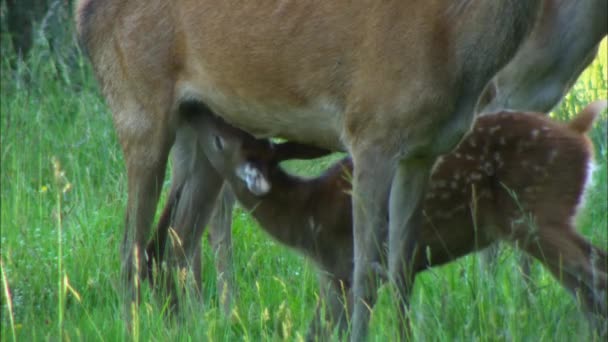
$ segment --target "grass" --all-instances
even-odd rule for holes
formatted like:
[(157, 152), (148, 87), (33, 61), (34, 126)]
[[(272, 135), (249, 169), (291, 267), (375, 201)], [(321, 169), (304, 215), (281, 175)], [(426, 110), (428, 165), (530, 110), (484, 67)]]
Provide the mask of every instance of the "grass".
[[(302, 340), (318, 296), (314, 269), (291, 251), (269, 240), (243, 210), (235, 210), (234, 217), (235, 271), (239, 296), (229, 317), (223, 317), (217, 303), (212, 253), (204, 247), (204, 291), (201, 301), (192, 299), (178, 317), (167, 318), (165, 302), (155, 300), (149, 289), (144, 287), (144, 302), (136, 311), (137, 323), (131, 334), (127, 336), (118, 281), (120, 272), (118, 247), (123, 233), (123, 213), (126, 202), (126, 182), (124, 165), (108, 110), (98, 90), (89, 66), (71, 40), (63, 49), (53, 49), (43, 35), (37, 38), (33, 52), (24, 60), (15, 55), (6, 39), (2, 40), (0, 113), (1, 117), (1, 252), (2, 278), (1, 313), (2, 341), (59, 340), (193, 340)], [(417, 340), (469, 340), (564, 341), (593, 339), (585, 319), (572, 299), (540, 265), (534, 265), (535, 289), (528, 289), (522, 281), (513, 250), (504, 249), (493, 275), (479, 270), (477, 256), (469, 256), (455, 263), (426, 272), (417, 281), (412, 301), (414, 335)], [(606, 130), (607, 118), (605, 114), (591, 132), (597, 151), (598, 173), (577, 222), (581, 231), (598, 245), (605, 247), (608, 241), (606, 160), (607, 154)], [(584, 74), (553, 115), (559, 119), (566, 119), (591, 100), (605, 98), (608, 90), (606, 68), (608, 59), (605, 41), (598, 59)], [(372, 317), (371, 341), (394, 340), (397, 324), (387, 289), (381, 289), (380, 298)], [(296, 163), (290, 167), (309, 174), (318, 172), (326, 163)]]

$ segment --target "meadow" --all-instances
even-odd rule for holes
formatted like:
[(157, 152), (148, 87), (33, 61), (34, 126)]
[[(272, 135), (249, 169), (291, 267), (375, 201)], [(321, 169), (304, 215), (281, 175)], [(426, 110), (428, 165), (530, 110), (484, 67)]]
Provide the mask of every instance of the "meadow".
[[(1, 341), (118, 341), (122, 340), (161, 341), (298, 341), (303, 339), (318, 297), (314, 267), (293, 252), (271, 240), (241, 208), (234, 211), (234, 266), (238, 296), (228, 317), (223, 315), (216, 294), (213, 255), (204, 239), (202, 299), (191, 297), (178, 316), (168, 316), (167, 303), (156, 299), (147, 286), (143, 287), (143, 304), (136, 310), (133, 330), (127, 335), (120, 287), (119, 244), (122, 239), (126, 193), (125, 168), (109, 111), (102, 98), (88, 62), (71, 34), (59, 39), (40, 31), (30, 54), (24, 58), (16, 54), (6, 38), (1, 43), (0, 113), (1, 193)], [(412, 301), (412, 324), (415, 340), (422, 341), (597, 341), (574, 299), (536, 262), (533, 266), (532, 287), (523, 281), (516, 251), (503, 247), (495, 268), (487, 270), (481, 268), (478, 256), (472, 255), (446, 266), (429, 270), (417, 279)], [(608, 118), (605, 112), (590, 133), (596, 149), (597, 171), (577, 221), (577, 227), (596, 244), (605, 248), (608, 244), (607, 153), (606, 133)], [(557, 120), (566, 120), (589, 102), (608, 96), (608, 52), (605, 40), (596, 61), (588, 68), (552, 115)], [(379, 301), (372, 316), (370, 341), (393, 341), (398, 325), (387, 289), (381, 288)], [(290, 163), (289, 168), (303, 174), (317, 174), (332, 158), (323, 161)], [(168, 176), (162, 192), (166, 195), (169, 184)]]

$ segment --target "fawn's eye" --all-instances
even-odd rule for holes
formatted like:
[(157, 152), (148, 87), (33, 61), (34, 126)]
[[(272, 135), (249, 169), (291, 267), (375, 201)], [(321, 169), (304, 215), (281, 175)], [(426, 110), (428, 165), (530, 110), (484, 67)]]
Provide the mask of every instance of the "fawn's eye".
[(223, 150), (224, 146), (224, 142), (222, 138), (218, 136), (215, 136), (214, 141), (215, 146), (217, 150)]

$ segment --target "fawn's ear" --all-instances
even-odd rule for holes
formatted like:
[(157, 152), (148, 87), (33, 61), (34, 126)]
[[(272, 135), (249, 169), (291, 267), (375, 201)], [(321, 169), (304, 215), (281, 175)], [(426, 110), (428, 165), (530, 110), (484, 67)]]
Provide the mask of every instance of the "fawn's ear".
[(596, 117), (608, 107), (608, 100), (605, 99), (592, 102), (579, 113), (568, 123), (568, 127), (577, 132), (581, 133), (585, 133), (589, 131)]
[(314, 146), (302, 144), (294, 142), (285, 142), (283, 143), (275, 144), (273, 148), (274, 149), (273, 156), (273, 161), (278, 163), (286, 160), (295, 159), (301, 159), (306, 160), (319, 158), (328, 155), (332, 153), (332, 151), (326, 149), (320, 148)]
[(261, 196), (267, 194), (271, 189), (271, 185), (269, 181), (262, 171), (253, 164), (248, 162), (238, 166), (236, 173), (237, 177), (241, 179), (246, 185), (249, 191), (253, 194), (257, 196)]

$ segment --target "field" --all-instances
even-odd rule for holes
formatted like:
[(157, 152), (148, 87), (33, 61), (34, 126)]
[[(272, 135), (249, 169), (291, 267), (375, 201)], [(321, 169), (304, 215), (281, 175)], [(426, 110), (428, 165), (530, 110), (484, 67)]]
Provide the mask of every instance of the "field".
[[(135, 313), (136, 321), (131, 334), (127, 335), (119, 285), (119, 244), (122, 238), (126, 195), (126, 178), (124, 164), (108, 110), (100, 94), (88, 63), (71, 38), (64, 38), (61, 44), (41, 34), (27, 59), (20, 59), (4, 39), (2, 44), (0, 113), (1, 117), (1, 248), (2, 274), (1, 315), (2, 341), (147, 340), (167, 341), (302, 340), (317, 299), (316, 277), (313, 267), (296, 254), (269, 239), (243, 209), (234, 211), (235, 269), (238, 295), (229, 318), (221, 314), (216, 293), (212, 253), (204, 247), (204, 290), (202, 301), (193, 297), (178, 316), (167, 317), (166, 303), (158, 301), (144, 286), (144, 302)], [(478, 256), (471, 255), (447, 266), (426, 271), (417, 281), (412, 301), (412, 323), (415, 340), (475, 341), (587, 341), (595, 339), (575, 301), (537, 262), (533, 267), (533, 286), (527, 287), (521, 277), (517, 252), (504, 247), (495, 270), (480, 269)], [(583, 209), (577, 219), (578, 228), (596, 244), (605, 248), (608, 242), (607, 209), (607, 117), (605, 112), (591, 133), (596, 149), (597, 170)], [(564, 120), (592, 100), (608, 97), (607, 46), (604, 40), (599, 56), (552, 115), (558, 120)], [(372, 315), (371, 341), (392, 341), (396, 335), (397, 323), (387, 290), (381, 289), (380, 300)], [(296, 163), (289, 166), (302, 174), (319, 173), (324, 163)]]

